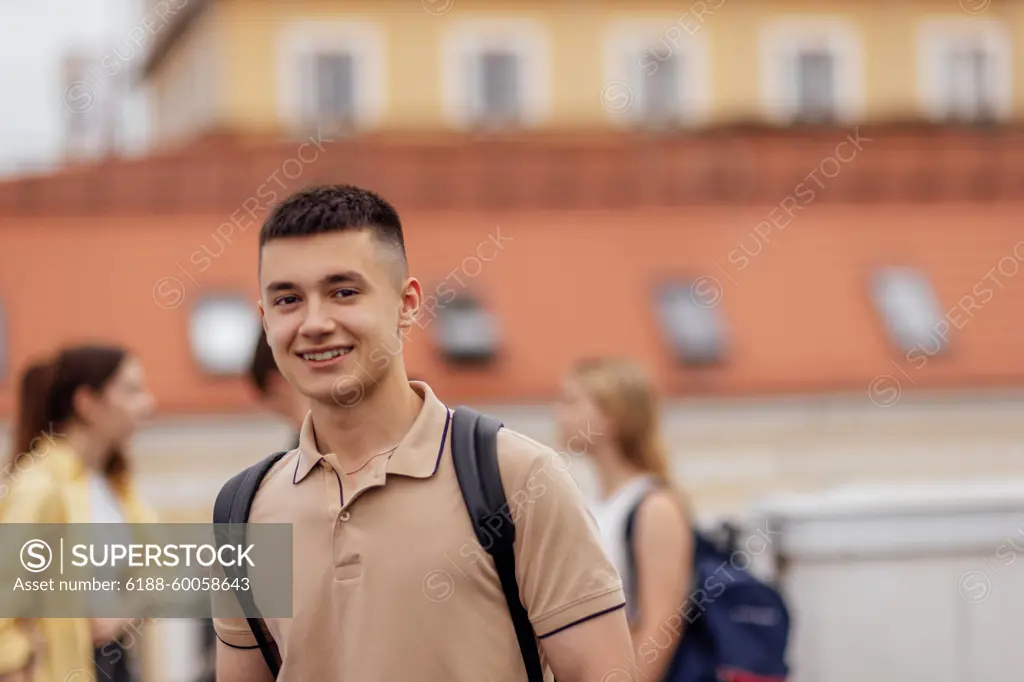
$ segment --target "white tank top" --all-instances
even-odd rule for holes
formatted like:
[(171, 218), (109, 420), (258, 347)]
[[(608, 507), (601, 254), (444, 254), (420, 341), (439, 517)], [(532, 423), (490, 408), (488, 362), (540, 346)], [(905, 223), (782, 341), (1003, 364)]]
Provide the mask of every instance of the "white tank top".
[(622, 485), (606, 498), (592, 502), (592, 512), (599, 529), (603, 548), (617, 570), (623, 582), (627, 598), (626, 608), (628, 617), (632, 620), (635, 615), (636, 605), (628, 603), (629, 596), (633, 594), (633, 578), (629, 570), (626, 547), (626, 523), (629, 515), (644, 495), (655, 487), (653, 476), (642, 475), (633, 478)]
[[(106, 477), (93, 471), (90, 475), (89, 483), (90, 505), (90, 522), (98, 524), (120, 524), (118, 528), (105, 529), (102, 536), (104, 542), (130, 544), (132, 539), (124, 525), (127, 521), (116, 495)], [(103, 613), (104, 606), (116, 604), (119, 598), (114, 592), (100, 590), (89, 592), (89, 602), (96, 608), (96, 613)], [(126, 579), (124, 572), (115, 567), (106, 566), (93, 569), (92, 576), (101, 580), (119, 580), (123, 583)]]
[(98, 473), (91, 473), (89, 478), (90, 494), (90, 520), (94, 523), (125, 523), (126, 521), (117, 497), (106, 477)]

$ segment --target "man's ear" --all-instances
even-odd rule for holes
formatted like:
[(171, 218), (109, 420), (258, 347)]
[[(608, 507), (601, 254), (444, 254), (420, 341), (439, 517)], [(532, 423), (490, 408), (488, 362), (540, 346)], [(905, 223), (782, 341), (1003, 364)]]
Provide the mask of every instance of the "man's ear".
[(405, 281), (401, 290), (402, 298), (402, 306), (400, 312), (399, 327), (405, 329), (409, 328), (415, 323), (423, 301), (422, 287), (419, 281), (413, 277), (409, 277)]

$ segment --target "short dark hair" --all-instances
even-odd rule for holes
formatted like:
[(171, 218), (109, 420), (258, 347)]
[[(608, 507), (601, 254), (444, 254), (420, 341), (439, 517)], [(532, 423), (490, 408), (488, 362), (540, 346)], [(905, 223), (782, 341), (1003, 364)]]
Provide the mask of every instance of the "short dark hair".
[(273, 240), (285, 238), (309, 236), (350, 230), (369, 229), (383, 242), (394, 246), (400, 252), (403, 263), (406, 258), (403, 230), (398, 213), (392, 205), (374, 192), (350, 185), (322, 185), (301, 190), (288, 197), (275, 207), (262, 226), (259, 239), (260, 248)]
[(266, 395), (269, 388), (270, 379), (273, 374), (281, 374), (275, 362), (272, 351), (267, 341), (266, 332), (262, 330), (253, 355), (248, 374), (250, 381), (261, 395)]

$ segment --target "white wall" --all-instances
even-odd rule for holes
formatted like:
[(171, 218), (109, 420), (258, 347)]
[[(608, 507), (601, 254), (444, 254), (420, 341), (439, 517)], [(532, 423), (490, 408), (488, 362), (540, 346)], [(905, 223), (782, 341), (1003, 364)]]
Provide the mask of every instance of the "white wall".
[(999, 679), (1024, 679), (1024, 651), (1019, 646), (1024, 630), (1017, 608), (1024, 596), (1024, 562), (1018, 561), (1024, 548), (1024, 476), (1015, 482), (894, 487), (815, 496), (774, 505), (772, 527), (777, 533), (772, 551), (784, 558), (780, 581), (791, 610), (793, 682), (904, 682), (909, 679), (936, 682), (986, 682)]

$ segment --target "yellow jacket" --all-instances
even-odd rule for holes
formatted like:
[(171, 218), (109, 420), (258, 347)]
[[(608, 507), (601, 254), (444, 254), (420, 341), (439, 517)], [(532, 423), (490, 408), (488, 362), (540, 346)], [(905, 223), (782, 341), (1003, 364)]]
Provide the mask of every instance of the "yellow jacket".
[[(9, 493), (0, 503), (0, 521), (10, 523), (89, 523), (91, 504), (88, 476), (79, 458), (62, 441), (55, 441), (48, 449), (28, 461), (23, 460), (7, 482)], [(0, 617), (0, 676), (23, 670), (34, 658), (32, 681), (37, 682), (61, 682), (74, 670), (95, 671), (94, 650), (89, 619), (83, 618), (13, 619)], [(155, 514), (143, 504), (133, 489), (117, 491), (122, 511), (128, 523), (151, 523), (157, 520)]]

